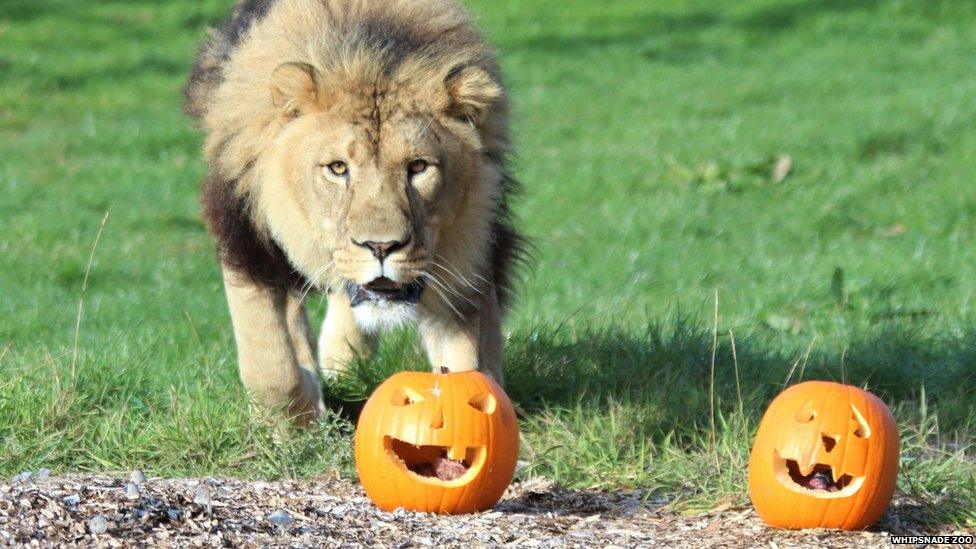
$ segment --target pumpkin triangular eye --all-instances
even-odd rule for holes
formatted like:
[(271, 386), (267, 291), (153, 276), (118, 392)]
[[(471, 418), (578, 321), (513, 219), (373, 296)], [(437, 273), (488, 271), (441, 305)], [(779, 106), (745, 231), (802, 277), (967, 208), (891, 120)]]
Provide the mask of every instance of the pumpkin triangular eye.
[(468, 404), (474, 408), (486, 414), (492, 414), (495, 410), (497, 406), (497, 402), (494, 396), (488, 393), (485, 393), (474, 396), (469, 399)]
[(817, 416), (817, 412), (813, 406), (813, 400), (812, 398), (806, 402), (797, 413), (795, 417), (796, 421), (800, 423), (808, 423), (813, 421)]
[(871, 430), (870, 426), (858, 408), (852, 404), (851, 406), (852, 410), (852, 419), (858, 424), (853, 433), (855, 437), (867, 439), (871, 437)]
[(399, 387), (394, 393), (392, 400), (392, 404), (395, 406), (405, 406), (426, 400), (421, 394), (413, 389), (408, 387)]

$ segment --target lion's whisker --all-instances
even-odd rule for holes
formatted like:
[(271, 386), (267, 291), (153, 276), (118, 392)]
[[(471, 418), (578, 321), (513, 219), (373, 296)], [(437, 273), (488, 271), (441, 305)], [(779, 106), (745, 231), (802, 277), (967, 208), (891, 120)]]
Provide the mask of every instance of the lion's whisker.
[(441, 298), (444, 303), (459, 317), (463, 316), (457, 308), (453, 304), (449, 298), (436, 286), (432, 286), (432, 288)]
[(299, 299), (299, 305), (304, 304), (305, 300), (313, 288), (315, 288), (319, 278), (337, 262), (333, 260), (315, 272), (306, 282), (301, 291), (301, 295)]
[(476, 306), (476, 303), (468, 297), (451, 287), (447, 282), (443, 280), (434, 273), (430, 272), (427, 272), (431, 281), (437, 284), (447, 293), (462, 299), (472, 306)]
[(465, 285), (478, 294), (484, 295), (484, 292), (478, 288), (469, 280), (459, 273), (433, 260), (430, 260), (432, 265), (441, 269), (461, 283)]
[(435, 284), (430, 287), (439, 295), (439, 296), (454, 312), (458, 317), (463, 317), (459, 310), (455, 307), (449, 298), (439, 289), (434, 277), (428, 272), (424, 271), (420, 271), (419, 276), (426, 278)]
[[(488, 285), (488, 286), (495, 289), (495, 285), (490, 281), (476, 272), (471, 273), (471, 277), (472, 276)], [(435, 254), (435, 258), (442, 260), (445, 264), (451, 265), (449, 261), (443, 255), (439, 254)]]

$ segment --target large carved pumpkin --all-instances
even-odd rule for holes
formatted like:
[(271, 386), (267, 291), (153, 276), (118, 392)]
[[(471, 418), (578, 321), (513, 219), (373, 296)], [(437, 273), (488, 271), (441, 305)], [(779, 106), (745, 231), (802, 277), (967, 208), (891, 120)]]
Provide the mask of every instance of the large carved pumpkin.
[(876, 396), (859, 388), (830, 382), (812, 381), (792, 386), (775, 398), (762, 418), (753, 447), (749, 465), (749, 493), (757, 512), (770, 525), (786, 529), (817, 528), (862, 529), (876, 522), (886, 510), (895, 488), (899, 456), (899, 440), (896, 423), (888, 407)]
[(400, 507), (415, 511), (454, 514), (480, 511), (491, 507), (500, 499), (514, 475), (518, 453), (519, 433), (514, 408), (504, 391), (492, 380), (478, 371), (453, 373), (400, 372), (391, 377), (378, 387), (368, 400), (359, 418), (355, 438), (355, 459), (361, 482), (367, 494), (380, 509), (391, 510)]

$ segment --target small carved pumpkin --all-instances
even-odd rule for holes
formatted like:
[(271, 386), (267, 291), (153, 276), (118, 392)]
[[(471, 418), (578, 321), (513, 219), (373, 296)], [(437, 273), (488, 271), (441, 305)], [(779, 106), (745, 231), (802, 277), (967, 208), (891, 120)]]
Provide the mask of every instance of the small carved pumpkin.
[(895, 488), (899, 456), (899, 436), (894, 418), (888, 407), (877, 396), (856, 387), (829, 382), (811, 381), (792, 386), (775, 398), (761, 419), (749, 462), (749, 493), (758, 514), (771, 526), (790, 529), (815, 528), (863, 529), (877, 521), (886, 510)]
[(449, 514), (469, 513), (488, 509), (500, 499), (514, 475), (518, 453), (519, 433), (514, 408), (504, 391), (491, 379), (476, 371), (452, 373), (401, 372), (389, 378), (376, 389), (362, 410), (355, 435), (355, 459), (361, 482), (367, 494), (378, 507), (388, 511), (401, 507), (408, 510)]

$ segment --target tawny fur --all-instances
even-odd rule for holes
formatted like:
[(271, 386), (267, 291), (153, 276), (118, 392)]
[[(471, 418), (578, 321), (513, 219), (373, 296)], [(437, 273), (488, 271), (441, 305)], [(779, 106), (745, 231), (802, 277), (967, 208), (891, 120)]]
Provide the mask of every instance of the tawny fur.
[[(495, 58), (455, 0), (241, 0), (225, 28), (212, 32), (201, 48), (186, 90), (185, 112), (197, 118), (206, 134), (205, 154), (211, 168), (203, 189), (204, 212), (219, 249), (245, 384), (260, 403), (286, 407), (303, 421), (319, 415), (318, 380), (309, 377), (308, 355), (317, 353), (303, 324), (303, 296), (310, 291), (330, 292), (328, 317), (321, 335), (318, 362), (327, 370), (340, 372), (355, 355), (367, 355), (375, 344), (371, 329), (416, 317), (433, 368), (481, 369), (501, 380), (501, 319), (511, 291), (513, 265), (520, 257), (522, 239), (511, 226), (508, 199), (517, 187), (509, 171), (508, 101)], [(415, 308), (368, 304), (351, 311), (343, 293), (346, 283), (365, 284), (381, 276), (404, 283), (422, 279), (429, 284)], [(378, 261), (360, 244), (365, 241), (406, 243), (396, 253)], [(406, 172), (416, 159), (430, 160), (428, 169), (416, 174)], [(349, 170), (339, 176), (328, 167), (337, 159)]]

